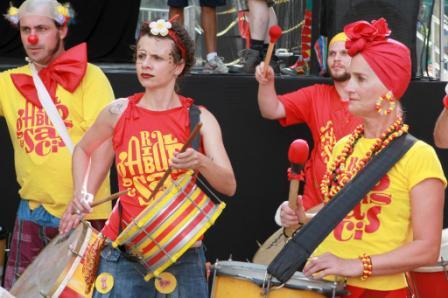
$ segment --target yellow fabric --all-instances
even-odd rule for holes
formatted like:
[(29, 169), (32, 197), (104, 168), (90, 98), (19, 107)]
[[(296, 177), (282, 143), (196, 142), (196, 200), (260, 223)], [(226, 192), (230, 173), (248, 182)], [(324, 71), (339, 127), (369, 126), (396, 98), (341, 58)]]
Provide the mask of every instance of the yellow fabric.
[[(410, 193), (413, 187), (428, 178), (440, 179), (446, 185), (446, 179), (440, 162), (433, 148), (422, 141), (417, 141), (398, 163), (394, 165), (388, 173), (361, 202), (329, 235), (314, 252), (313, 256), (318, 256), (326, 252), (332, 253), (342, 258), (356, 258), (364, 253), (368, 255), (377, 255), (391, 251), (411, 241), (412, 237)], [(372, 276), (362, 282), (359, 277), (348, 279), (348, 284), (357, 287), (380, 290), (392, 290), (407, 287), (404, 274), (397, 274), (384, 276)], [(363, 157), (373, 144), (375, 139), (361, 138), (356, 145), (353, 154), (349, 157), (348, 166), (357, 158)], [(344, 145), (348, 141), (348, 137), (344, 137), (336, 145), (332, 154), (332, 160), (340, 153)]]
[(347, 39), (347, 37), (345, 33), (343, 32), (339, 32), (341, 33), (336, 34), (331, 40), (329, 44), (329, 47), (331, 47), (334, 43), (339, 42), (345, 42)]
[[(30, 208), (33, 209), (41, 205), (51, 214), (57, 217), (61, 217), (72, 197), (73, 191), (71, 169), (71, 154), (62, 142), (48, 118), (45, 112), (28, 103), (14, 85), (10, 77), (11, 73), (21, 73), (31, 75), (29, 65), (0, 73), (0, 113), (6, 120), (14, 149), (15, 166), (18, 182), (20, 186), (19, 195), (24, 199), (29, 200)], [(110, 84), (102, 71), (96, 66), (88, 64), (86, 73), (80, 85), (73, 94), (58, 86), (55, 94), (61, 103), (56, 104), (67, 127), (68, 132), (74, 144), (78, 142), (86, 131), (94, 122), (98, 114), (114, 97)], [(111, 203), (97, 206), (87, 219), (106, 219), (111, 211)], [(96, 198), (102, 198), (110, 194), (108, 176), (96, 194)]]

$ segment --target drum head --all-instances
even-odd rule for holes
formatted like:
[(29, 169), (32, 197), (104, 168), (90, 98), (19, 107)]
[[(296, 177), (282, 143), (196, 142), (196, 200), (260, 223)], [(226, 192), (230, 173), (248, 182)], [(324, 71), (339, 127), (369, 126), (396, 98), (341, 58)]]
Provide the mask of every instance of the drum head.
[(85, 237), (88, 228), (87, 224), (80, 224), (77, 228), (63, 236), (59, 235), (48, 244), (19, 278), (11, 290), (11, 294), (17, 297), (42, 297), (51, 296), (66, 273), (70, 266), (74, 262), (75, 256), (71, 250), (78, 251)]
[[(219, 261), (213, 265), (216, 275), (223, 275), (241, 279), (246, 279), (260, 286), (260, 288), (263, 284), (267, 270), (267, 266), (259, 264), (231, 261)], [(338, 295), (342, 295), (346, 293), (344, 289), (344, 285), (332, 282), (307, 278), (302, 272), (296, 272), (285, 285), (286, 288), (317, 292), (326, 295), (331, 295), (333, 292)], [(281, 284), (277, 279), (272, 278), (271, 285), (273, 286), (277, 286)]]

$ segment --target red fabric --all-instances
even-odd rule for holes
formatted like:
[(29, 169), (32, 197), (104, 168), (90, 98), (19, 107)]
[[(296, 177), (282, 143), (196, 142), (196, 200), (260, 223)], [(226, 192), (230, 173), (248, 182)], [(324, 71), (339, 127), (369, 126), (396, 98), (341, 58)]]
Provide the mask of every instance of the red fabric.
[(389, 38), (391, 32), (385, 19), (380, 19), (369, 23), (365, 21), (358, 21), (350, 24), (344, 27), (344, 31), (349, 39), (346, 42), (346, 47), (350, 56), (361, 54), (388, 90), (391, 90), (396, 98), (400, 99), (408, 87), (411, 77), (411, 61), (409, 49), (403, 44), (393, 39)]
[(250, 48), (250, 27), (249, 25), (247, 13), (244, 11), (239, 11), (237, 16), (238, 18), (238, 28), (240, 35), (246, 42), (246, 48)]
[(305, 164), (305, 183), (303, 199), (304, 208), (308, 209), (322, 202), (322, 196), (320, 192), (320, 183), (325, 172), (328, 159), (335, 142), (346, 135), (352, 132), (357, 125), (362, 121), (348, 112), (348, 107), (347, 102), (343, 102), (339, 96), (334, 86), (316, 84), (278, 97), (284, 105), (287, 116), (279, 121), (283, 126), (287, 126), (302, 123), (306, 123), (310, 130), (314, 145), (310, 155), (309, 159)]
[[(46, 87), (53, 101), (55, 101), (57, 84), (61, 85), (64, 89), (72, 93), (74, 92), (81, 82), (85, 74), (87, 67), (87, 47), (85, 43), (83, 43), (63, 53), (46, 67), (39, 71), (39, 76)], [(33, 81), (32, 76), (24, 74), (11, 74), (11, 78), (15, 86), (24, 97), (27, 100), (40, 108), (42, 107), (38, 98), (37, 92)]]
[[(180, 96), (182, 106), (164, 111), (153, 111), (137, 106), (144, 93), (140, 93), (129, 97), (129, 102), (127, 108), (117, 123), (114, 130), (113, 143), (115, 153), (119, 190), (130, 188), (131, 190), (127, 195), (119, 197), (122, 207), (122, 216), (123, 222), (129, 222), (141, 212), (148, 204), (144, 201), (148, 196), (144, 194), (150, 193), (162, 176), (168, 167), (168, 163), (175, 150), (180, 150), (190, 134), (189, 109), (194, 100)], [(118, 208), (115, 207), (103, 231), (104, 235), (113, 240), (116, 238), (118, 230)], [(174, 175), (179, 171), (173, 171)]]
[(348, 285), (345, 289), (350, 292), (350, 295), (345, 296), (343, 297), (350, 298), (406, 298), (411, 297), (408, 288), (396, 289), (398, 290), (385, 291), (373, 290), (356, 287)]

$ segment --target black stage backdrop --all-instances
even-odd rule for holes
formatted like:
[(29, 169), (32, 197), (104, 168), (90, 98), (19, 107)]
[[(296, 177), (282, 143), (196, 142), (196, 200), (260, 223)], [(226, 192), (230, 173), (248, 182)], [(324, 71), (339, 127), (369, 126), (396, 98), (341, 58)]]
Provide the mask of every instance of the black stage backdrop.
[[(87, 42), (88, 46), (89, 61), (114, 62), (128, 62), (132, 60), (132, 53), (129, 46), (135, 43), (136, 26), (137, 22), (140, 4), (140, 0), (127, 0), (126, 2), (113, 0), (95, 0), (93, 1), (81, 0), (60, 1), (63, 2), (70, 2), (76, 14), (74, 20), (74, 25), (69, 27), (69, 32), (66, 42), (66, 48), (70, 48), (75, 45), (81, 42)], [(0, 2), (0, 42), (0, 57), (14, 58), (21, 59), (25, 56), (20, 41), (18, 30), (9, 24), (2, 16), (7, 11), (10, 1), (15, 7), (19, 7), (24, 0), (16, 0), (8, 1), (4, 0)]]
[[(304, 124), (283, 129), (277, 122), (261, 118), (258, 108), (256, 96), (257, 92), (257, 83), (253, 77), (239, 76), (211, 76), (193, 75), (184, 79), (181, 85), (182, 94), (196, 99), (196, 103), (204, 105), (216, 116), (221, 125), (224, 141), (234, 168), (238, 185), (236, 196), (230, 199), (221, 197), (228, 204), (222, 215), (207, 234), (205, 240), (209, 260), (226, 259), (231, 255), (234, 260), (242, 260), (251, 259), (257, 248), (257, 241), (262, 242), (277, 229), (273, 220), (273, 214), (280, 202), (286, 200), (289, 188), (286, 172), (288, 167), (287, 152), (290, 143), (296, 138), (310, 139), (310, 135)], [(413, 81), (403, 99), (404, 106), (412, 134), (433, 145), (432, 131), (435, 121), (442, 108), (441, 100), (443, 96), (444, 82)], [(0, 192), (3, 198), (0, 213), (0, 223), (10, 231), (13, 225), (17, 203), (17, 189), (13, 167), (13, 155), (7, 131), (3, 119), (0, 123), (0, 157), (1, 173)], [(108, 73), (117, 97), (123, 97), (141, 90), (134, 74)], [(320, 78), (305, 78), (284, 78), (277, 80), (277, 90), (281, 93), (294, 90), (317, 82), (324, 83), (329, 82)], [(448, 150), (436, 150), (446, 170), (448, 166)], [(444, 225), (448, 226), (447, 216)]]

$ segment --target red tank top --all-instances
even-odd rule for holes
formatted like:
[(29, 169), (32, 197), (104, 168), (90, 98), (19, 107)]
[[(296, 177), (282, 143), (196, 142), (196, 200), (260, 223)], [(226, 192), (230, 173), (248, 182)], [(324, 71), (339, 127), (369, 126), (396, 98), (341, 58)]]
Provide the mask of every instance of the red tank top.
[[(153, 111), (137, 106), (144, 93), (138, 93), (128, 98), (128, 106), (118, 121), (114, 129), (113, 142), (118, 180), (119, 190), (130, 189), (127, 195), (120, 196), (122, 228), (139, 214), (149, 203), (147, 199), (168, 167), (169, 163), (175, 152), (180, 150), (190, 134), (189, 108), (193, 104), (193, 100), (179, 95), (181, 106), (163, 111)], [(114, 241), (118, 233), (119, 215), (117, 203), (103, 230), (103, 235)], [(180, 171), (173, 171), (177, 175)], [(163, 186), (159, 192), (164, 190)]]

